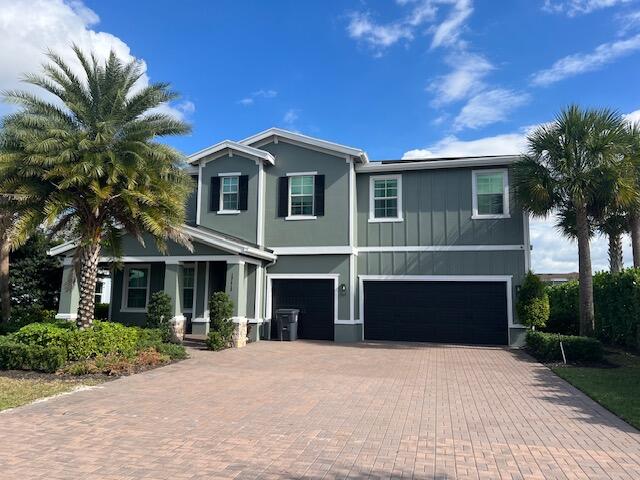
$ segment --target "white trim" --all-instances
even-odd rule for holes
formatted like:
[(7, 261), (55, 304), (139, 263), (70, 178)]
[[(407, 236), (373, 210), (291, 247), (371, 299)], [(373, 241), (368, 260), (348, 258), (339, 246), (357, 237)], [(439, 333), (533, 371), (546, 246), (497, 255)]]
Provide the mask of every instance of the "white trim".
[(314, 176), (318, 175), (318, 172), (316, 171), (310, 171), (306, 172), (290, 172), (286, 173), (287, 178), (288, 177), (301, 176)]
[(261, 161), (258, 166), (258, 188), (257, 211), (257, 228), (256, 243), (260, 246), (264, 246), (265, 218), (264, 206), (265, 192), (265, 177), (264, 166)]
[(335, 321), (335, 324), (349, 325), (353, 325), (362, 324), (362, 322), (360, 319), (348, 320), (340, 320), (340, 319)]
[(316, 247), (273, 247), (271, 248), (276, 255), (351, 255), (355, 253), (355, 249), (349, 246), (320, 246)]
[(199, 240), (204, 243), (235, 253), (243, 254), (267, 260), (275, 260), (276, 256), (273, 254), (255, 247), (250, 247), (221, 236), (219, 236), (211, 232), (207, 232), (187, 225), (183, 225), (182, 230), (186, 233), (194, 238)]
[(284, 218), (288, 221), (307, 220), (313, 220), (317, 219), (317, 216), (313, 215), (290, 215)]
[(58, 313), (55, 315), (55, 319), (71, 321), (72, 320), (76, 320), (78, 316), (78, 314), (74, 313)]
[(241, 213), (241, 211), (239, 210), (218, 210), (216, 213), (216, 214), (221, 215), (236, 215)]
[(50, 256), (55, 256), (60, 254), (65, 253), (76, 248), (76, 240), (67, 241), (48, 250), (47, 253)]
[(210, 264), (207, 260), (205, 267), (205, 282), (204, 299), (203, 314), (203, 318), (206, 322), (209, 318), (209, 284), (210, 268)]
[[(370, 176), (369, 181), (369, 215), (368, 222), (371, 223), (398, 222), (403, 222), (402, 195), (402, 175), (398, 174), (393, 175), (380, 175)], [(386, 217), (376, 218), (374, 213), (375, 199), (375, 180), (397, 180), (396, 209), (396, 217)]]
[[(188, 156), (188, 162), (193, 163), (206, 157), (212, 156), (201, 163), (201, 164), (205, 164), (226, 154), (228, 149), (229, 152), (236, 151), (255, 159), (256, 158), (270, 163), (274, 166), (275, 162), (274, 157), (268, 152), (240, 143), (229, 140), (225, 140), (212, 146), (206, 148)], [(214, 154), (219, 154), (215, 156), (213, 156)]]
[(374, 162), (364, 165), (359, 165), (355, 168), (357, 173), (406, 171), (416, 170), (433, 169), (471, 167), (490, 166), (509, 165), (516, 162), (520, 157), (517, 155), (509, 156), (485, 157), (475, 157), (455, 159), (432, 159), (421, 161), (410, 161), (399, 163), (392, 163)]
[(201, 207), (202, 199), (202, 179), (203, 171), (202, 173), (203, 168), (202, 164), (198, 164), (198, 175), (197, 196), (198, 194), (196, 205), (196, 225), (200, 225), (201, 221), (201, 215), (202, 205)]
[[(148, 307), (150, 294), (151, 264), (147, 263), (137, 263), (124, 266), (123, 273), (121, 307), (120, 312), (140, 313), (146, 312)], [(128, 273), (132, 268), (137, 269), (147, 269), (147, 280), (146, 291), (145, 308), (136, 308), (128, 307), (127, 302), (128, 288)]]
[(357, 216), (356, 211), (356, 190), (355, 171), (354, 162), (350, 158), (346, 158), (349, 165), (348, 181), (349, 181), (349, 202), (348, 224), (349, 244), (351, 247), (355, 246), (355, 224)]
[(218, 173), (218, 177), (238, 177), (242, 175), (242, 173), (240, 172), (230, 172), (228, 173)]
[(338, 309), (339, 287), (339, 274), (321, 274), (307, 273), (303, 274), (267, 274), (267, 294), (266, 303), (265, 320), (271, 320), (272, 298), (272, 280), (289, 279), (297, 279), (301, 280), (310, 279), (325, 279), (334, 281), (334, 324), (338, 322)]
[(522, 210), (523, 222), (523, 235), (525, 255), (525, 273), (531, 270), (531, 252), (530, 231), (529, 216), (528, 212)]
[(278, 128), (270, 128), (242, 140), (238, 143), (245, 145), (251, 145), (271, 137), (280, 138), (301, 143), (307, 146), (317, 147), (323, 149), (348, 155), (358, 158), (363, 163), (368, 163), (368, 159), (367, 154), (363, 150), (312, 137)]
[(355, 321), (355, 306), (356, 272), (356, 256), (352, 254), (349, 258), (349, 321)]
[(209, 323), (209, 319), (204, 317), (199, 317), (195, 318), (192, 318), (191, 323)]
[(178, 264), (184, 262), (209, 261), (223, 261), (229, 263), (242, 263), (261, 264), (260, 260), (247, 257), (243, 257), (238, 255), (184, 255), (180, 256), (125, 256), (117, 258), (109, 257), (100, 257), (99, 263), (109, 263), (117, 261), (125, 263), (156, 262), (163, 262), (169, 264)]
[[(472, 219), (499, 219), (510, 218), (509, 200), (509, 186), (508, 169), (505, 168), (501, 169), (492, 169), (472, 170)], [(480, 174), (496, 174), (499, 173), (503, 175), (503, 214), (478, 214), (477, 195), (477, 176)]]
[(520, 251), (525, 250), (525, 245), (444, 245), (442, 246), (380, 246), (358, 247), (358, 252), (366, 253), (373, 252), (443, 252), (454, 251), (458, 252), (471, 251)]
[(258, 318), (262, 318), (262, 313), (261, 311), (263, 278), (264, 270), (262, 265), (258, 265), (255, 270), (256, 280), (255, 284), (254, 307), (254, 317)]
[[(239, 172), (235, 172), (231, 173), (221, 173), (217, 175), (221, 178), (219, 196), (219, 209), (216, 213), (219, 215), (236, 215), (240, 213), (240, 210), (237, 208), (228, 210), (224, 209), (224, 178), (236, 178), (237, 180), (236, 185), (237, 191), (235, 192), (236, 196), (236, 207), (239, 207), (240, 197), (239, 187), (240, 183), (240, 176), (243, 175)], [(232, 194), (233, 192), (229, 193)]]
[[(505, 282), (506, 286), (508, 324), (508, 328), (520, 328), (525, 326), (514, 323), (513, 312), (513, 291), (512, 287), (513, 275), (359, 275), (360, 309), (360, 317), (364, 325), (365, 319), (364, 312), (364, 282), (369, 281), (423, 281), (427, 282), (431, 281), (450, 282)], [(510, 335), (508, 331), (509, 339), (510, 341)]]

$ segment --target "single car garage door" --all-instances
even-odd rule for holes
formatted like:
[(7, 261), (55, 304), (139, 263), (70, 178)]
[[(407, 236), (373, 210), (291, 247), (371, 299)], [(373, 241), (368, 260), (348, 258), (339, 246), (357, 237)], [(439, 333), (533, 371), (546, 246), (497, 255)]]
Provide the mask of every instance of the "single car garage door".
[(379, 340), (503, 345), (508, 343), (508, 324), (506, 286), (505, 282), (387, 281), (364, 281), (364, 328), (365, 340)]
[[(272, 319), (275, 319), (275, 311), (280, 308), (295, 308), (300, 310), (298, 324), (298, 337), (302, 339), (323, 340), (334, 340), (334, 281), (322, 279), (280, 279), (272, 281)], [(272, 338), (277, 338), (275, 327), (275, 322), (272, 324)]]

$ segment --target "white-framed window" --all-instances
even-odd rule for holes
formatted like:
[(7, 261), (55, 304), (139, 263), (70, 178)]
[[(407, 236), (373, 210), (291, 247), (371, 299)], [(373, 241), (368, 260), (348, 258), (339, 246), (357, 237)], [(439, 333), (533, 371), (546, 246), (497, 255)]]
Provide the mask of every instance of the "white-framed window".
[(224, 175), (220, 174), (220, 209), (217, 213), (232, 213), (234, 214), (239, 213), (239, 174), (232, 174)]
[(314, 174), (301, 174), (299, 175), (293, 175), (289, 176), (289, 217), (310, 218), (314, 218)]
[(508, 169), (488, 169), (486, 170), (474, 170), (472, 173), (472, 199), (473, 205), (472, 218), (477, 219), (488, 219), (509, 218), (509, 194)]
[(394, 222), (403, 221), (402, 212), (402, 179), (401, 175), (378, 175), (370, 177), (370, 201), (369, 222)]
[(124, 270), (123, 281), (123, 292), (122, 311), (145, 311), (148, 305), (150, 282), (150, 265), (127, 265)]
[(193, 310), (194, 297), (195, 291), (195, 265), (191, 264), (184, 264), (182, 271), (183, 278), (182, 291), (182, 307), (183, 311), (190, 312)]

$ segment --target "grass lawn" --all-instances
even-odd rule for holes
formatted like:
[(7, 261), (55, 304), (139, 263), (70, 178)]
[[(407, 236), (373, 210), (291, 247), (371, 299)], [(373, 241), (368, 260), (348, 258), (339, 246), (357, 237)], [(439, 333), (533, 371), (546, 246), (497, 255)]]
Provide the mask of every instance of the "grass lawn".
[(640, 429), (640, 356), (617, 350), (613, 351), (605, 351), (605, 359), (610, 365), (599, 367), (555, 366), (551, 369), (558, 375), (569, 382), (599, 403), (635, 427)]
[(0, 410), (11, 408), (26, 404), (38, 399), (70, 391), (77, 387), (85, 385), (87, 386), (102, 383), (103, 380), (96, 378), (83, 378), (79, 379), (57, 378), (53, 375), (39, 374), (27, 372), (3, 372), (0, 376)]

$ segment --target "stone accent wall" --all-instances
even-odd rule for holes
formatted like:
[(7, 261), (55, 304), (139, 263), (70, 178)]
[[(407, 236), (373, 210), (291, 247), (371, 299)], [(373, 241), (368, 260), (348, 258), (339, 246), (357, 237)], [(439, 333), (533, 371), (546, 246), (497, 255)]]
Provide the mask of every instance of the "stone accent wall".
[(247, 345), (247, 319), (234, 319), (234, 325), (235, 327), (233, 337), (233, 348), (241, 348)]
[(174, 339), (175, 341), (182, 342), (184, 338), (186, 323), (186, 319), (183, 315), (178, 317), (174, 317), (170, 322)]

